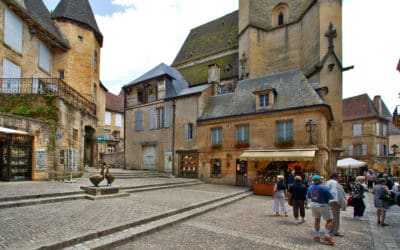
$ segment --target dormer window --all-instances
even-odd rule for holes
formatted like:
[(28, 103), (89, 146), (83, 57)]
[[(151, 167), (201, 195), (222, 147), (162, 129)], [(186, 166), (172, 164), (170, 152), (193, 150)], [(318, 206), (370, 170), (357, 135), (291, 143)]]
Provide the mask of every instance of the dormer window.
[(259, 102), (260, 107), (265, 107), (269, 106), (269, 94), (260, 94), (259, 98), (260, 104)]
[(263, 89), (252, 92), (255, 94), (256, 98), (256, 110), (271, 109), (273, 106), (276, 94), (276, 93), (275, 89), (271, 88), (267, 89)]

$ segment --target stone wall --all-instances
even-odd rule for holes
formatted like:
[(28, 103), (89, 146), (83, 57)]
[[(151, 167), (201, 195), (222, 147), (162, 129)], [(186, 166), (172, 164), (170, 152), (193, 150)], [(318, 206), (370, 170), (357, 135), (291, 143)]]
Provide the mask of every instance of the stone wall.
[(112, 153), (107, 153), (101, 154), (101, 158), (102, 162), (105, 162), (111, 168), (119, 168), (124, 169), (124, 152), (116, 152)]

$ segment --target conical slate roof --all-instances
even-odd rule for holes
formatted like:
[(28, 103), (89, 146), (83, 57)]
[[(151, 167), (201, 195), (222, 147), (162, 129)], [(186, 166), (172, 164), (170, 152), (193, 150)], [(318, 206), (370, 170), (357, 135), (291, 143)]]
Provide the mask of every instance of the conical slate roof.
[(88, 0), (61, 0), (55, 9), (52, 14), (52, 19), (67, 19), (87, 26), (93, 31), (98, 42), (102, 47), (103, 40), (103, 36), (100, 31), (97, 24), (96, 20)]

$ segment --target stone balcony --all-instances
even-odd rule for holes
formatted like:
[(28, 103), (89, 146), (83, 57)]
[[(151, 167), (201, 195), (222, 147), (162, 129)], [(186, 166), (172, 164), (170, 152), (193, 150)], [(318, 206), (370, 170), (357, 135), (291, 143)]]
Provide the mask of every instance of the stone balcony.
[(52, 94), (56, 95), (68, 103), (80, 108), (85, 111), (94, 116), (96, 115), (96, 104), (90, 101), (74, 89), (61, 80), (56, 78), (0, 78), (0, 94), (34, 94), (41, 95)]

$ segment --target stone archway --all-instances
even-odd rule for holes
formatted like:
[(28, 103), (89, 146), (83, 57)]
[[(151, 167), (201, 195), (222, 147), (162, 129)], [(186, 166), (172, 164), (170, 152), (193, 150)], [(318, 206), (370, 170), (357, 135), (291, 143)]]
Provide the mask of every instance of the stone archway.
[(94, 128), (90, 126), (85, 126), (84, 141), (84, 166), (88, 165), (89, 166), (96, 166), (98, 161), (97, 158), (97, 145), (96, 132)]

